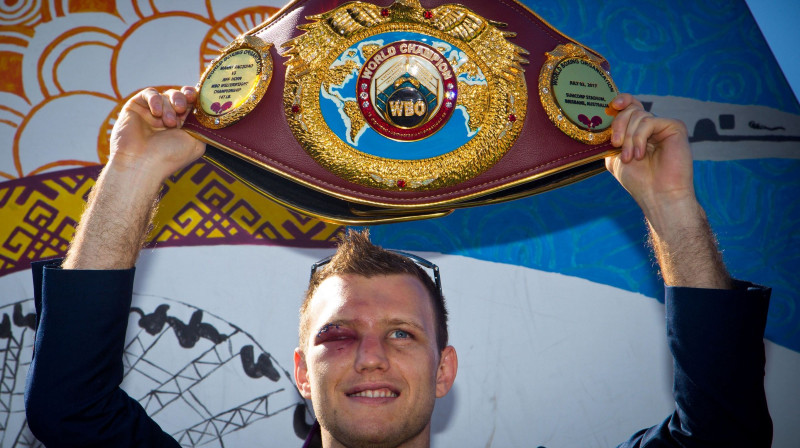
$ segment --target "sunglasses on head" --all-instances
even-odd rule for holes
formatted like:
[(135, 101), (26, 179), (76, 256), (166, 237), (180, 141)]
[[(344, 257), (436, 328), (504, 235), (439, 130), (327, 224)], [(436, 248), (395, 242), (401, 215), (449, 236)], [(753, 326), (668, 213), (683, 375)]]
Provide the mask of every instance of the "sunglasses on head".
[[(413, 254), (407, 252), (396, 250), (386, 249), (390, 252), (395, 253), (411, 260), (421, 267), (429, 269), (433, 271), (433, 276), (434, 282), (439, 292), (440, 296), (443, 296), (442, 289), (441, 280), (438, 266), (428, 260)], [(333, 254), (312, 264), (310, 275), (312, 279), (317, 270), (322, 268), (332, 260)]]

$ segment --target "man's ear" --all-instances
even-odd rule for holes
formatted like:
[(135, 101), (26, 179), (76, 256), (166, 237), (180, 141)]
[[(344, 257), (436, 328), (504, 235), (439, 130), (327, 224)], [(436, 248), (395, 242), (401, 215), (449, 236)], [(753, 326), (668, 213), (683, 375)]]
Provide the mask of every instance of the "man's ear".
[(303, 398), (307, 399), (311, 399), (311, 390), (308, 378), (308, 371), (304, 354), (299, 347), (294, 350), (294, 375), (297, 388)]
[(451, 388), (454, 382), (456, 376), (458, 365), (457, 354), (453, 346), (447, 346), (442, 352), (436, 376), (436, 398), (442, 398), (447, 394)]

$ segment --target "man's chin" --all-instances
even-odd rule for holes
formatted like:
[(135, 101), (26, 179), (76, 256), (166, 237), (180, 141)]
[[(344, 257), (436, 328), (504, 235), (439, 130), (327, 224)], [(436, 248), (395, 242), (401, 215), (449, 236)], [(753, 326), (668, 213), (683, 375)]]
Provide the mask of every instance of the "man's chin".
[(408, 422), (388, 421), (378, 422), (367, 419), (355, 420), (350, 425), (342, 422), (334, 424), (331, 433), (332, 437), (345, 446), (352, 448), (370, 447), (383, 448), (396, 447), (420, 437), (430, 437), (426, 430), (430, 425), (422, 424), (412, 425)]

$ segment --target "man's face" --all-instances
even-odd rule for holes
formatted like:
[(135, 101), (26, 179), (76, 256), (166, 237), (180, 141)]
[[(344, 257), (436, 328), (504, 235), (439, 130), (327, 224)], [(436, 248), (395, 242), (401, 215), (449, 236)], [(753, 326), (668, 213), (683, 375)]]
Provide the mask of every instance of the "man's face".
[(354, 275), (335, 276), (325, 280), (313, 295), (308, 311), (309, 337), (295, 353), (295, 379), (303, 397), (312, 399), (316, 415), (323, 429), (323, 440), (330, 437), (325, 446), (338, 442), (351, 446), (367, 445), (372, 446), (426, 446), (430, 436), (430, 419), (436, 397), (444, 396), (449, 390), (455, 377), (457, 362), (454, 348), (448, 347), (440, 354), (437, 349), (434, 312), (428, 292), (419, 280), (410, 275), (398, 274), (370, 278)]

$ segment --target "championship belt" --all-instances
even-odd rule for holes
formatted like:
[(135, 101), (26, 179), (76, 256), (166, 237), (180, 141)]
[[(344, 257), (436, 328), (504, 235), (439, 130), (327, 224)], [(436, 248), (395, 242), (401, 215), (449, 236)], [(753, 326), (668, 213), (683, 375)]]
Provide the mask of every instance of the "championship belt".
[(604, 169), (603, 157), (616, 152), (609, 143), (613, 116), (608, 104), (618, 93), (608, 71), (608, 63), (600, 55), (563, 35), (515, 0), (464, 0), (459, 4), (416, 0), (337, 2), (329, 0), (296, 0), (225, 48), (200, 78), (198, 106), (183, 128), (208, 144), (205, 157), (248, 185), (285, 206), (327, 221), (343, 224), (370, 224), (445, 216), (456, 208), (502, 202), (542, 192), (592, 176)]

